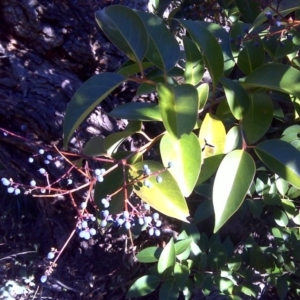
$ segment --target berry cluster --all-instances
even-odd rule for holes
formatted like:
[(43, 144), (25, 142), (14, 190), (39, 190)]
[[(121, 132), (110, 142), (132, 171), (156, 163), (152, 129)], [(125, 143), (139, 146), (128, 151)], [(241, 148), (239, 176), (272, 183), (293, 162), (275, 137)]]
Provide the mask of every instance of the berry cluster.
[[(96, 220), (96, 218), (94, 215), (90, 214), (84, 214), (82, 218), (77, 224), (77, 228), (76, 228), (80, 238), (82, 238), (88, 240), (97, 233), (95, 228), (91, 227), (91, 225), (93, 225)], [(85, 209), (86, 207), (86, 202), (84, 202), (80, 205), (82, 209)]]

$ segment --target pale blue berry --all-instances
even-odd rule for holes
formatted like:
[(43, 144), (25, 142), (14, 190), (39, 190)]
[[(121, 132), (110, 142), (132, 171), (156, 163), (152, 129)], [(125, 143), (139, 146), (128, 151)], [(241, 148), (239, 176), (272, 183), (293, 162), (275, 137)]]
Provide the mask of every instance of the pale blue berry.
[(147, 168), (148, 170), (148, 165), (144, 165), (143, 168), (143, 169), (146, 173)]
[(44, 164), (48, 165), (49, 163), (50, 165), (50, 161), (48, 160), (44, 160)]
[(40, 149), (39, 152), (39, 154), (42, 154), (40, 155), (44, 154), (44, 150), (42, 149)]
[(102, 220), (100, 224), (101, 227), (106, 227), (107, 223), (107, 221), (106, 220)]
[(154, 232), (154, 228), (150, 228), (148, 232), (150, 236), (153, 236)]
[(109, 211), (107, 210), (103, 210), (102, 213), (103, 217), (105, 218), (109, 216)]
[(96, 236), (96, 230), (94, 228), (90, 228), (89, 231), (90, 235), (94, 236), (95, 234)]
[(87, 207), (87, 203), (86, 202), (82, 202), (80, 205), (81, 209), (85, 209)]
[(43, 284), (44, 283), (47, 281), (47, 277), (48, 276), (45, 275), (41, 276), (40, 280)]
[(102, 175), (98, 175), (97, 177), (97, 181), (100, 182), (100, 183), (104, 181), (104, 177)]
[(169, 163), (168, 161), (168, 168), (170, 168), (174, 166), (174, 164), (171, 160)]
[(101, 170), (99, 169), (95, 169), (94, 174), (95, 172), (96, 177), (97, 176), (101, 175)]
[(156, 229), (155, 231), (155, 235), (158, 236), (160, 236), (161, 233), (159, 229)]
[(28, 160), (29, 163), (33, 163), (34, 162), (34, 158), (33, 157), (29, 157)]
[(151, 174), (151, 170), (149, 168), (145, 170), (145, 173), (146, 175), (150, 175)]
[(42, 192), (40, 193), (44, 193), (43, 194), (47, 191), (44, 189), (39, 190)]
[(15, 195), (19, 195), (21, 192), (19, 188), (16, 188), (14, 192)]
[(277, 20), (275, 23), (276, 26), (279, 27), (281, 26), (281, 22)]
[(43, 168), (40, 168), (39, 171), (40, 174), (44, 175), (46, 172), (47, 171)]
[(161, 220), (157, 220), (155, 225), (156, 227), (160, 227), (162, 225), (162, 221)]
[(51, 161), (53, 159), (52, 155), (48, 154), (47, 156), (47, 160)]
[(125, 226), (126, 229), (130, 229), (131, 227), (131, 223), (127, 221), (126, 221), (124, 226)]
[(5, 186), (9, 186), (10, 185), (10, 181), (6, 178), (2, 178), (1, 180), (3, 185)]
[(140, 225), (144, 225), (144, 223), (145, 223), (143, 218), (139, 218), (138, 221), (138, 222)]
[(156, 181), (157, 183), (161, 183), (163, 180), (161, 176), (156, 176)]
[(160, 219), (159, 218), (159, 214), (158, 213), (154, 213), (153, 216), (152, 216), (154, 220)]
[(89, 232), (88, 231), (84, 231), (84, 239), (88, 240), (89, 238), (90, 240), (90, 236), (91, 237)]
[(53, 252), (49, 252), (47, 256), (48, 259), (50, 260), (54, 258), (55, 257), (55, 253)]
[(123, 213), (123, 217), (126, 219), (130, 218), (129, 217), (129, 212), (128, 211), (124, 211)]
[(91, 218), (90, 218), (92, 222), (96, 221), (96, 217), (95, 216), (91, 216)]
[(13, 193), (15, 189), (13, 188), (15, 187), (8, 187), (7, 192), (9, 193)]
[(150, 205), (148, 203), (144, 203), (144, 206), (145, 210), (150, 210)]
[(152, 222), (152, 217), (151, 216), (148, 216), (144, 217), (144, 220), (146, 224), (148, 224)]
[(73, 183), (72, 179), (68, 179), (67, 181), (67, 185), (71, 185)]
[(87, 228), (88, 226), (88, 225), (87, 221), (83, 221), (81, 224), (82, 228)]
[(35, 180), (31, 180), (30, 182), (30, 186), (34, 187), (35, 185), (36, 187), (36, 183)]
[(80, 238), (84, 238), (85, 234), (85, 231), (80, 231), (79, 236)]
[(148, 187), (150, 183), (149, 180), (145, 179), (143, 183), (144, 185), (144, 186)]
[(120, 226), (124, 223), (124, 219), (120, 218), (117, 220), (118, 225), (120, 225)]

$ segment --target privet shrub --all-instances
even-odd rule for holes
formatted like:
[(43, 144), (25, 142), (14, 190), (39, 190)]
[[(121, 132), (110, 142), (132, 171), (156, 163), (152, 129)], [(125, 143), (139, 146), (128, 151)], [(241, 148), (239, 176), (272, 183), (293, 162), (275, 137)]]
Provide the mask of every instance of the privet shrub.
[[(156, 14), (133, 10), (119, 5), (111, 6), (96, 12), (96, 21), (108, 39), (128, 57), (128, 61), (115, 73), (102, 73), (87, 80), (74, 95), (67, 109), (64, 125), (64, 144), (66, 148), (74, 132), (90, 113), (117, 87), (128, 81), (138, 82), (137, 96), (156, 92), (157, 101), (127, 103), (117, 106), (107, 114), (111, 117), (130, 121), (124, 130), (105, 137), (97, 136), (87, 142), (83, 150), (84, 157), (104, 162), (103, 170), (96, 169), (90, 178), (90, 187), (95, 187), (94, 196), (99, 211), (97, 218), (103, 228), (111, 224), (127, 229), (133, 237), (146, 229), (150, 235), (161, 235), (159, 214), (150, 216), (149, 205), (158, 212), (186, 223), (185, 228), (177, 238), (171, 238), (164, 248), (150, 247), (138, 252), (138, 262), (151, 264), (148, 273), (137, 279), (129, 288), (127, 296), (132, 298), (146, 295), (159, 288), (159, 299), (190, 298), (195, 286), (207, 294), (215, 286), (230, 299), (241, 299), (243, 294), (257, 298), (261, 292), (257, 282), (276, 287), (279, 298), (284, 299), (289, 292), (299, 296), (300, 218), (298, 201), (300, 193), (300, 129), (299, 123), (300, 103), (300, 35), (299, 6), (296, 1), (271, 1), (270, 6), (262, 7), (257, 0), (240, 1), (207, 1), (203, 4), (184, 2), (172, 11), (167, 19), (162, 18), (167, 3), (151, 2)], [(270, 229), (273, 239), (268, 246), (261, 247), (251, 235), (244, 243), (243, 251), (237, 252), (229, 236), (222, 242), (217, 232), (243, 204), (259, 220), (264, 209), (272, 214), (277, 225)], [(141, 134), (146, 142), (136, 151), (126, 153), (118, 150), (123, 141), (134, 134)], [(145, 122), (161, 122), (165, 131), (150, 139), (142, 129)], [(210, 238), (204, 233), (200, 233), (195, 225), (205, 220), (214, 213), (214, 235)], [(190, 211), (186, 200), (194, 192), (207, 197), (195, 211)], [(145, 160), (145, 154), (158, 145), (160, 154), (157, 159)], [(131, 201), (133, 191), (145, 205)], [(202, 81), (205, 71), (209, 73), (210, 80)], [(222, 27), (222, 21), (228, 24), (229, 32)]]

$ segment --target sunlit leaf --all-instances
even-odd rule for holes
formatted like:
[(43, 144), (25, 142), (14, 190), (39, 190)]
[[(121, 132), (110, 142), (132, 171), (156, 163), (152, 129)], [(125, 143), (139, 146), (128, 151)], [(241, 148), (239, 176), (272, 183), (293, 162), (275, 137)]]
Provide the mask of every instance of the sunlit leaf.
[(166, 270), (170, 268), (171, 269), (173, 269), (175, 265), (175, 261), (176, 259), (175, 254), (175, 250), (174, 241), (172, 237), (164, 248), (160, 256), (157, 267), (159, 274), (161, 274)]
[(197, 181), (200, 172), (201, 162), (201, 151), (200, 144), (198, 139), (193, 132), (188, 135), (184, 133), (179, 140), (175, 140), (171, 138), (169, 134), (165, 134), (161, 140), (160, 145), (160, 151), (162, 159), (164, 165), (168, 165), (169, 160), (170, 161), (174, 162), (174, 166), (168, 170), (175, 179), (182, 193), (185, 197), (189, 196), (193, 190)]
[(209, 87), (208, 83), (202, 83), (201, 85), (197, 87), (199, 102), (199, 109), (203, 109), (207, 101), (209, 93)]
[(137, 254), (136, 257), (140, 263), (152, 263), (158, 261), (162, 251), (162, 249), (154, 246), (153, 247), (149, 247), (145, 249), (144, 249)]
[[(134, 191), (143, 201), (147, 202), (150, 206), (164, 214), (178, 219), (187, 222), (186, 218), (190, 215), (189, 214), (187, 204), (175, 180), (168, 170), (164, 170), (164, 166), (154, 161), (143, 161), (145, 162), (140, 162), (132, 166), (129, 172), (130, 176), (130, 181), (134, 181)], [(162, 183), (156, 183), (156, 176), (151, 176), (147, 178), (148, 182), (151, 184), (151, 188), (147, 187), (143, 184), (144, 180), (143, 167), (145, 164), (149, 166), (147, 167), (154, 173), (161, 171), (164, 171), (158, 174), (162, 179)]]
[(234, 150), (225, 156), (218, 169), (214, 183), (213, 192), (213, 201), (215, 216), (215, 223), (214, 232), (217, 232), (238, 209), (242, 204), (255, 174), (255, 164), (251, 156), (246, 152), (242, 150)]

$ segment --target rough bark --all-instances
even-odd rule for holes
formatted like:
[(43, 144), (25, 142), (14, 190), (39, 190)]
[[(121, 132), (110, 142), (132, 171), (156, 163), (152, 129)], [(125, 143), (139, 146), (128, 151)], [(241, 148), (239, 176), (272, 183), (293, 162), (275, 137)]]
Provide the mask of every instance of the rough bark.
[[(51, 151), (51, 144), (57, 144), (61, 140), (63, 119), (67, 104), (76, 90), (84, 80), (99, 72), (116, 70), (124, 60), (122, 54), (105, 38), (95, 22), (94, 11), (109, 3), (105, 1), (76, 1), (64, 0), (60, 1), (38, 0), (1, 0), (0, 5), (1, 20), (0, 37), (0, 127), (8, 132), (0, 132), (0, 162), (11, 172), (10, 176), (22, 175), (27, 176), (36, 174), (36, 166), (28, 164), (28, 157), (33, 154), (42, 146)], [(112, 130), (113, 126), (107, 118), (99, 111), (89, 122), (93, 133), (100, 134)], [(84, 130), (88, 129), (87, 125)]]

